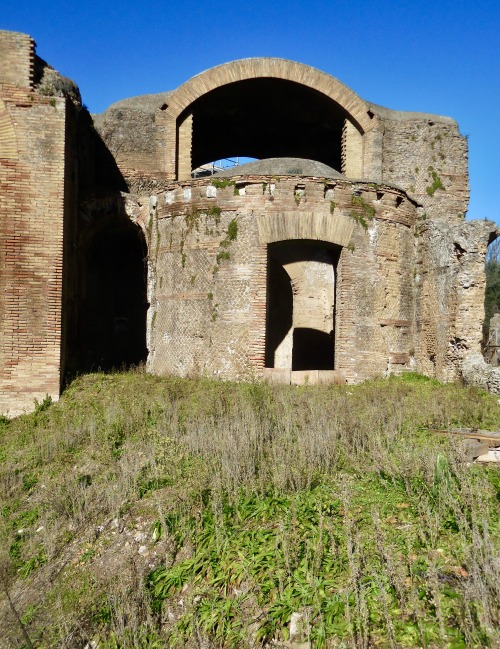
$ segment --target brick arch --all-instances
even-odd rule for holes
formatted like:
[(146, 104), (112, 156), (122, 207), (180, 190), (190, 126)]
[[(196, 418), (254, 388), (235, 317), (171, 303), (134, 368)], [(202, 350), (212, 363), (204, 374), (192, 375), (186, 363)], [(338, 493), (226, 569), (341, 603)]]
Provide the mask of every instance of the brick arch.
[(0, 159), (18, 160), (18, 155), (17, 138), (12, 120), (4, 102), (0, 98)]
[(344, 247), (349, 245), (354, 227), (354, 220), (344, 215), (335, 215), (334, 219), (330, 214), (326, 215), (316, 212), (280, 212), (261, 215), (257, 215), (257, 222), (260, 244), (266, 244), (290, 240), (307, 240), (331, 243)]
[(376, 127), (378, 123), (377, 118), (370, 112), (369, 105), (350, 89), (335, 78), (315, 68), (289, 60), (274, 58), (255, 58), (234, 61), (212, 68), (193, 77), (170, 94), (167, 105), (161, 111), (166, 129), (166, 145), (167, 151), (166, 170), (168, 177), (184, 179), (188, 177), (188, 161), (183, 162), (181, 156), (190, 147), (191, 139), (192, 118), (186, 113), (189, 106), (206, 94), (223, 86), (241, 81), (266, 78), (271, 78), (293, 82), (316, 92), (333, 101), (345, 111), (349, 120), (361, 137)]

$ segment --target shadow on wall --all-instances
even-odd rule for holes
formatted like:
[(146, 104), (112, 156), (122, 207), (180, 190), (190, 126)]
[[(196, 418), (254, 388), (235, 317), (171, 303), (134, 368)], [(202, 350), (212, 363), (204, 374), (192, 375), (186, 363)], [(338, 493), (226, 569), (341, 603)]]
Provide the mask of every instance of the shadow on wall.
[(67, 195), (72, 198), (74, 209), (68, 223), (65, 242), (64, 305), (64, 361), (63, 384), (76, 374), (98, 370), (107, 371), (138, 364), (146, 360), (147, 267), (146, 263), (147, 247), (141, 228), (132, 222), (126, 213), (122, 192), (127, 191), (127, 184), (107, 146), (94, 128), (92, 118), (85, 108), (74, 108), (74, 120), (68, 120), (72, 128), (67, 135), (66, 159), (75, 172), (67, 178)]
[(293, 294), (290, 278), (280, 262), (269, 254), (268, 263), (268, 285), (266, 339), (266, 349), (265, 366), (270, 368), (275, 367), (275, 354), (277, 349), (293, 326)]
[(141, 229), (125, 218), (108, 218), (92, 236), (85, 247), (83, 257), (83, 280), (81, 308), (80, 353), (80, 370), (85, 372), (99, 370), (107, 371), (145, 362), (147, 356), (146, 339), (147, 289), (146, 243)]

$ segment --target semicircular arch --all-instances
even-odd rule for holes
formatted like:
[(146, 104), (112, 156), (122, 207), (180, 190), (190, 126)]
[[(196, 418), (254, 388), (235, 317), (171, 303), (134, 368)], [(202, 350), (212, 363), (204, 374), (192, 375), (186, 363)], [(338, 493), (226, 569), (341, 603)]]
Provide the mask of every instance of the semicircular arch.
[[(289, 60), (273, 58), (256, 58), (239, 60), (217, 66), (199, 74), (187, 81), (169, 95), (168, 101), (159, 112), (158, 118), (165, 126), (165, 170), (168, 178), (186, 180), (190, 178), (192, 170), (213, 160), (234, 156), (247, 156), (257, 158), (280, 157), (293, 157), (316, 160), (327, 164), (353, 178), (362, 177), (364, 152), (363, 137), (378, 125), (377, 117), (371, 112), (369, 104), (337, 79), (315, 68)], [(344, 161), (356, 159), (354, 166)]]
[(246, 80), (262, 78), (274, 78), (294, 82), (321, 93), (335, 102), (345, 110), (362, 133), (369, 131), (375, 126), (376, 118), (370, 112), (368, 104), (349, 88), (333, 76), (307, 65), (285, 59), (273, 58), (251, 58), (229, 62), (207, 70), (193, 77), (173, 91), (169, 97), (167, 110), (170, 115), (177, 117), (191, 104), (203, 95), (224, 85)]

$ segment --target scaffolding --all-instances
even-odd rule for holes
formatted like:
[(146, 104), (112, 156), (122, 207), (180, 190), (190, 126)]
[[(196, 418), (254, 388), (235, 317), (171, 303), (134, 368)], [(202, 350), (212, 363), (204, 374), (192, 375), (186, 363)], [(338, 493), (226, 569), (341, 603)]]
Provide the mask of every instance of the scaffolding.
[(211, 176), (221, 171), (239, 166), (240, 162), (240, 157), (235, 157), (233, 158), (226, 158), (217, 160), (210, 163), (205, 164), (193, 170), (191, 174), (192, 178), (198, 178), (207, 176)]

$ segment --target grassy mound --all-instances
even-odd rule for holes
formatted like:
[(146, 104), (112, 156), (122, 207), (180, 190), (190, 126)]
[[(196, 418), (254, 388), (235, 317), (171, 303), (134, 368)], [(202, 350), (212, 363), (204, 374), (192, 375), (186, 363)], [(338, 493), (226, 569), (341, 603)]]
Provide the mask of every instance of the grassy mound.
[(351, 386), (292, 387), (168, 379), (137, 373), (84, 376), (72, 383), (58, 404), (42, 402), (34, 414), (0, 422), (1, 452), (0, 647), (82, 647), (117, 648), (301, 646), (328, 647), (485, 647), (500, 643), (499, 468), (468, 463), (461, 439), (425, 432), (426, 427), (471, 426), (500, 430), (500, 407), (495, 398), (477, 390), (442, 384), (413, 375)]

